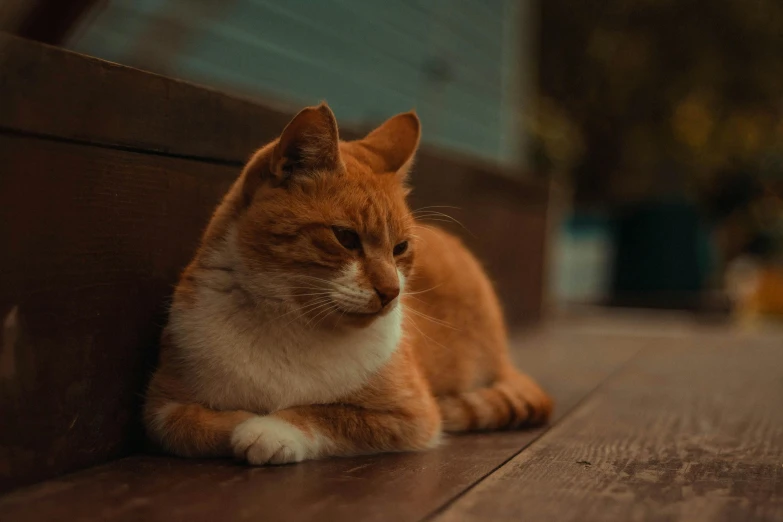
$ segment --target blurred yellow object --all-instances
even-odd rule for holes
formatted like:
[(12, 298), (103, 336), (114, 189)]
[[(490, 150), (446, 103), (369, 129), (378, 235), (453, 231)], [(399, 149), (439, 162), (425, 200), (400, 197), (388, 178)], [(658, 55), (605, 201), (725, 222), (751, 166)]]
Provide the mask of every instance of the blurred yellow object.
[(755, 291), (752, 297), (754, 307), (760, 315), (773, 315), (783, 317), (783, 267), (779, 266), (766, 266), (761, 268), (758, 275), (758, 279)]
[(760, 264), (747, 260), (739, 260), (730, 266), (727, 275), (727, 289), (734, 303), (734, 316), (740, 327), (752, 329), (758, 326), (762, 317), (783, 319), (783, 266)]

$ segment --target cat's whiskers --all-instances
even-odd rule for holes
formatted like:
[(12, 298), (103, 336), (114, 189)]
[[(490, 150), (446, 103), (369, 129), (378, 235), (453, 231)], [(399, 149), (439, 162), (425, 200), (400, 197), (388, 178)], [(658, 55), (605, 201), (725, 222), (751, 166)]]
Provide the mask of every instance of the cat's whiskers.
[[(459, 226), (474, 238), (476, 237), (463, 223), (452, 216), (442, 212), (432, 210), (420, 211), (424, 209), (420, 209), (411, 213), (415, 219), (427, 220), (443, 222), (453, 222)], [(458, 208), (456, 207), (440, 207), (443, 208)], [(426, 208), (439, 208), (437, 207), (423, 207)]]
[(345, 315), (346, 311), (345, 309), (342, 309), (340, 316), (337, 319), (333, 325), (333, 329), (332, 327), (333, 331)]
[(416, 216), (416, 220), (420, 220), (433, 221), (447, 223), (455, 223), (463, 229), (469, 234), (473, 237), (476, 238), (475, 234), (459, 221), (452, 217), (444, 214), (438, 213), (439, 214), (423, 215)]
[(414, 214), (421, 211), (429, 209), (440, 208), (446, 208), (451, 209), (462, 210), (462, 208), (461, 207), (445, 205), (433, 205), (431, 206), (424, 206), (412, 211)]
[(339, 283), (335, 281), (331, 281), (326, 279), (300, 274), (296, 276), (299, 277), (310, 279), (324, 283), (331, 286), (344, 289), (348, 291), (352, 291), (353, 289), (346, 285)]
[[(445, 238), (442, 234), (439, 234), (435, 236), (438, 240), (441, 246), (447, 248), (447, 246)], [(431, 227), (430, 227), (425, 224), (423, 225), (415, 225), (411, 228), (419, 228), (431, 230)]]
[(445, 321), (441, 320), (419, 311), (409, 306), (405, 310), (409, 311), (418, 316), (431, 321), (435, 324), (449, 328), (459, 332), (459, 329), (450, 324)]
[(432, 221), (436, 222), (451, 223), (449, 220), (437, 217), (438, 216), (417, 216), (417, 219), (422, 220)]
[(442, 344), (434, 340), (423, 332), (416, 324), (412, 317), (408, 317), (408, 320), (413, 327), (426, 339), (442, 348), (446, 349), (446, 347)]
[(406, 296), (417, 301), (417, 302), (426, 303), (422, 299), (415, 297), (411, 295)]
[(413, 292), (404, 292), (403, 291), (402, 296), (411, 296), (426, 293), (438, 288), (444, 284), (445, 283), (441, 283), (427, 289)]
[[(325, 315), (318, 320), (312, 327), (313, 329), (317, 328), (319, 324), (320, 324), (328, 317), (335, 312), (339, 310), (339, 309), (340, 308), (335, 305), (332, 306), (327, 308)], [(316, 317), (320, 316), (323, 312), (320, 312)]]
[(293, 313), (302, 312), (302, 315), (298, 316), (297, 318), (301, 317), (312, 307), (328, 302), (331, 299), (328, 297), (322, 297), (314, 300), (313, 301), (302, 306), (298, 306), (270, 320), (273, 321), (277, 321)]
[[(305, 319), (307, 315), (319, 311), (320, 315), (320, 310), (325, 308), (327, 309), (333, 304), (327, 301), (328, 302), (322, 302), (315, 306), (311, 306), (301, 310), (303, 312), (297, 316), (283, 326), (284, 328), (295, 322), (299, 320)], [(310, 326), (309, 325), (312, 320), (312, 318), (306, 322), (305, 327)]]
[[(332, 302), (322, 309), (306, 323), (306, 327), (314, 329), (324, 319), (330, 315), (330, 314), (339, 309), (336, 304)], [(321, 318), (317, 323), (313, 324), (320, 316)]]
[(329, 291), (322, 291), (324, 292), (306, 293), (299, 294), (277, 295), (276, 297), (286, 298), (299, 297), (305, 297), (322, 296), (329, 295), (333, 292)]

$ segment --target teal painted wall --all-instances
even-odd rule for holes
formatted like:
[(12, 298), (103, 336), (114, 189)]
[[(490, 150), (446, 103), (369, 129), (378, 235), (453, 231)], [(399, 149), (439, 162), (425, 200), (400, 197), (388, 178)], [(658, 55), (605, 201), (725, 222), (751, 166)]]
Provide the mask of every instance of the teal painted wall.
[(72, 50), (215, 87), (236, 94), (293, 107), (327, 100), (343, 123), (373, 124), (395, 113), (416, 108), (423, 120), (425, 142), (499, 163), (515, 164), (520, 161), (522, 137), (519, 132), (520, 98), (519, 82), (526, 59), (521, 33), (520, 1), (510, 0), (114, 0), (69, 43)]

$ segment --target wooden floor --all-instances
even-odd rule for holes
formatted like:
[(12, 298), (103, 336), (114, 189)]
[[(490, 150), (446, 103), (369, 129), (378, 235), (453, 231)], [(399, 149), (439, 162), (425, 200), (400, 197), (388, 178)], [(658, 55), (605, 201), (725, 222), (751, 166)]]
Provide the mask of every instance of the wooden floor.
[(401, 454), (310, 462), (291, 466), (253, 469), (227, 461), (192, 461), (150, 456), (134, 457), (18, 491), (0, 499), (0, 520), (163, 520), (216, 521), (250, 520), (443, 521), (500, 520), (567, 521), (698, 521), (783, 520), (783, 333), (777, 331), (741, 333), (724, 326), (701, 325), (676, 317), (626, 315), (609, 319), (599, 316), (558, 321), (534, 333), (515, 338), (514, 352), (519, 365), (538, 378), (557, 398), (557, 414), (551, 426), (539, 430), (449, 437), (440, 449), (420, 454)]

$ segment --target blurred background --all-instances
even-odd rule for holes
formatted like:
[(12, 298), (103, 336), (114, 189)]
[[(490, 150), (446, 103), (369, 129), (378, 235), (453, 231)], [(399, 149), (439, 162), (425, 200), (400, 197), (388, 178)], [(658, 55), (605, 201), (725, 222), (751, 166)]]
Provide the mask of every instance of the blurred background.
[(415, 107), (424, 122), (424, 145), (470, 162), (495, 165), (504, 177), (549, 187), (544, 294), (549, 308), (595, 305), (733, 312), (740, 321), (783, 315), (783, 2), (772, 0), (606, 0), (591, 2), (564, 0), (54, 0), (5, 0), (0, 8), (0, 29), (92, 56), (207, 86), (288, 112), (327, 99), (342, 125), (363, 129), (395, 113)]

